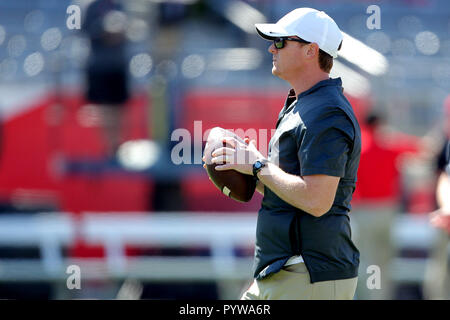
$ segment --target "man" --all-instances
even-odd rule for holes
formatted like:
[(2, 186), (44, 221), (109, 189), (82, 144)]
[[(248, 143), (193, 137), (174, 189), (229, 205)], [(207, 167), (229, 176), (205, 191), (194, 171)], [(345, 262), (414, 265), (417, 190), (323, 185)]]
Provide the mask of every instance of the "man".
[[(329, 73), (342, 41), (342, 35), (336, 23), (326, 14), (310, 8), (300, 8), (289, 13), (275, 24), (257, 24), (256, 29), (262, 38), (273, 41), (268, 50), (273, 56), (272, 74), (288, 82), (292, 87), (284, 106), (279, 115), (275, 133), (270, 142), (267, 160), (256, 148), (254, 139), (247, 145), (232, 138), (225, 138), (233, 147), (216, 149), (212, 154), (212, 163), (226, 163), (216, 167), (216, 170), (235, 170), (255, 177), (258, 181), (257, 190), (264, 195), (257, 223), (254, 273), (255, 281), (243, 295), (241, 299), (352, 299), (356, 289), (359, 260), (359, 252), (352, 242), (349, 219), (350, 203), (355, 186), (361, 148), (360, 129), (350, 104), (344, 96), (340, 78), (330, 80)], [(238, 163), (232, 159), (250, 159), (245, 163)]]
[(361, 129), (362, 133), (362, 144), (361, 159), (358, 171), (358, 187), (353, 195), (352, 210), (351, 216), (352, 220), (352, 226), (356, 226), (357, 232), (353, 234), (353, 241), (360, 251), (360, 270), (367, 270), (370, 266), (375, 265), (379, 267), (382, 275), (379, 280), (379, 287), (374, 289), (366, 285), (367, 277), (359, 277), (356, 295), (360, 300), (388, 300), (393, 298), (395, 294), (395, 283), (390, 272), (385, 272), (389, 267), (396, 254), (394, 243), (391, 233), (391, 228), (400, 212), (408, 212), (402, 209), (404, 192), (404, 185), (403, 168), (409, 159), (416, 155), (419, 149), (418, 142), (415, 138), (391, 131), (384, 116), (372, 111), (367, 116)]
[(448, 272), (448, 252), (450, 229), (450, 142), (447, 142), (444, 152), (445, 165), (439, 173), (436, 189), (436, 197), (438, 209), (430, 214), (430, 223), (437, 228), (436, 237), (430, 252), (430, 258), (427, 265), (424, 282), (424, 295), (426, 299), (450, 299), (450, 280)]
[(128, 101), (130, 93), (129, 91), (127, 70), (128, 66), (128, 58), (126, 53), (127, 41), (125, 37), (126, 19), (127, 19), (121, 4), (115, 0), (97, 0), (89, 4), (86, 12), (86, 16), (82, 30), (90, 38), (91, 49), (86, 68), (86, 82), (87, 86), (85, 94), (87, 101), (94, 104), (95, 108), (101, 115), (104, 138), (108, 160), (114, 161), (121, 141), (120, 130), (126, 102)]
[[(443, 144), (441, 151), (437, 157), (436, 166), (437, 171), (436, 173), (437, 181), (435, 193), (437, 209), (430, 214), (430, 222), (436, 229), (436, 236), (433, 241), (425, 273), (424, 284), (424, 297), (427, 299), (450, 299), (450, 276), (448, 270), (448, 251), (450, 231), (450, 130), (450, 95), (444, 100), (443, 109)], [(434, 138), (432, 142), (439, 141), (439, 139)]]

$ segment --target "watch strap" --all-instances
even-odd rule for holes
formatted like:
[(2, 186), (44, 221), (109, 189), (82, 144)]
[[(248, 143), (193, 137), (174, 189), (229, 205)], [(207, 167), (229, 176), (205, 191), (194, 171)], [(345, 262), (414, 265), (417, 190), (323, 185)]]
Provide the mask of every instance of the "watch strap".
[[(253, 177), (257, 180), (259, 180), (257, 175), (260, 170), (265, 167), (268, 161), (267, 159), (260, 159), (256, 161), (255, 162), (253, 165)], [(260, 167), (256, 167), (256, 163), (258, 163), (258, 161), (261, 165)]]

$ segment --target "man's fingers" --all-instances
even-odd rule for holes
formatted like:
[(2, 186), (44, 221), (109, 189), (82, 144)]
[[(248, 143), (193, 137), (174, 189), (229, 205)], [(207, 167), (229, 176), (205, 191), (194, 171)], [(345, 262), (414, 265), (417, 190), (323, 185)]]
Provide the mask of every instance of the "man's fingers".
[(230, 155), (235, 153), (235, 149), (234, 149), (227, 147), (223, 147), (216, 149), (212, 154), (213, 158), (219, 155)]
[(211, 161), (213, 163), (220, 164), (224, 163), (228, 163), (232, 162), (232, 157), (228, 155), (219, 155), (217, 156), (212, 158)]
[(222, 140), (222, 141), (227, 143), (231, 145), (234, 148), (236, 148), (240, 142), (234, 138), (232, 137), (224, 137)]

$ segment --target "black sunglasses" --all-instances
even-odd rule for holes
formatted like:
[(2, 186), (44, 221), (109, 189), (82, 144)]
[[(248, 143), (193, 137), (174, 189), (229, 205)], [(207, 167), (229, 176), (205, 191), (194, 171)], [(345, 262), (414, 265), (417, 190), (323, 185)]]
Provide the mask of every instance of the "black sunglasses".
[(281, 37), (273, 39), (273, 41), (275, 48), (280, 49), (281, 49), (285, 46), (285, 42), (286, 40), (299, 42), (300, 43), (307, 44), (312, 43), (302, 39), (289, 37)]

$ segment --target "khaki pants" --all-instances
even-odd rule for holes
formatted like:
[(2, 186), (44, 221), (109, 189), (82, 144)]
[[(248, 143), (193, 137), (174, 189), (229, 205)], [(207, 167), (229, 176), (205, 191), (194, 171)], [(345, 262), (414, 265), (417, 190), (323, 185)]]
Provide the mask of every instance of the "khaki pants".
[(309, 274), (304, 263), (301, 263), (282, 268), (279, 272), (261, 280), (254, 280), (251, 286), (242, 295), (241, 300), (352, 300), (355, 293), (357, 282), (357, 277), (350, 279), (316, 282), (311, 284)]

